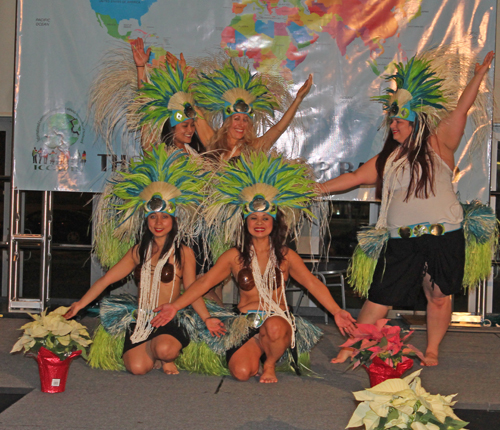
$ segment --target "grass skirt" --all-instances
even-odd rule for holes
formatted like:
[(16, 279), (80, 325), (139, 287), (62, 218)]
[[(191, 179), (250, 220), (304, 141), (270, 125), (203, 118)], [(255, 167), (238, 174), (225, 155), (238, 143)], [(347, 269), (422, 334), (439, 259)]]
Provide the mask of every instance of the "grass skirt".
[[(227, 329), (227, 333), (219, 338), (211, 336), (203, 321), (191, 307), (181, 310), (176, 317), (177, 322), (187, 330), (191, 341), (175, 361), (178, 368), (182, 370), (210, 375), (229, 375), (225, 355), (226, 350), (241, 345), (248, 333), (250, 326), (244, 315), (238, 315), (210, 301), (206, 301), (206, 305), (211, 315), (220, 319)], [(107, 370), (125, 370), (122, 358), (123, 345), (126, 331), (133, 320), (133, 313), (137, 306), (136, 297), (127, 294), (119, 296), (112, 296), (102, 300), (100, 315), (101, 323), (94, 333), (93, 342), (90, 350), (88, 363), (91, 367)], [(305, 374), (310, 373), (309, 353), (322, 335), (322, 331), (317, 327), (303, 318), (295, 316), (297, 329), (296, 340), (299, 369)], [(280, 371), (296, 372), (291, 364), (293, 359), (290, 350), (287, 350), (278, 363), (276, 369)]]
[[(463, 227), (466, 245), (466, 255), (464, 276), (462, 284), (464, 289), (474, 288), (489, 277), (493, 254), (498, 244), (498, 222), (492, 208), (475, 200), (470, 203), (462, 205), (464, 213)], [(355, 291), (363, 297), (368, 297), (368, 292), (372, 282), (375, 269), (379, 256), (384, 251), (389, 235), (387, 229), (371, 228), (358, 232), (358, 244), (354, 252), (348, 271), (348, 278)]]

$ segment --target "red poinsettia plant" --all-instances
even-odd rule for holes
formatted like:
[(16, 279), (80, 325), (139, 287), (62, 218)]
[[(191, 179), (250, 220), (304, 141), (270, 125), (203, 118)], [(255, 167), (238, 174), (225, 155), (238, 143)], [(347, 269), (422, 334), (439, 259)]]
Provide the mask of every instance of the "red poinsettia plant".
[(401, 327), (385, 325), (389, 319), (380, 319), (374, 324), (357, 324), (357, 329), (351, 334), (352, 338), (340, 346), (353, 348), (352, 360), (351, 367), (355, 368), (361, 365), (368, 367), (376, 357), (392, 368), (396, 368), (398, 364), (407, 362), (411, 357), (418, 356), (421, 360), (425, 359), (423, 355), (418, 349), (407, 342), (408, 337), (414, 332), (412, 331), (405, 333), (401, 338)]

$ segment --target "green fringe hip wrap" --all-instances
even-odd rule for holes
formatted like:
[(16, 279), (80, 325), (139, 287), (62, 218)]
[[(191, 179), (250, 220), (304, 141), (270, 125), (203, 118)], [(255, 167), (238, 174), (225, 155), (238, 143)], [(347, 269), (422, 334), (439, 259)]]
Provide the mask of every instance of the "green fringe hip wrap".
[(122, 371), (126, 370), (122, 359), (122, 354), (125, 337), (125, 331), (119, 334), (113, 336), (106, 331), (102, 324), (100, 324), (94, 333), (93, 342), (89, 353), (88, 364), (93, 368), (116, 371)]
[[(240, 346), (248, 335), (250, 325), (245, 315), (238, 315), (210, 301), (206, 301), (206, 305), (211, 315), (220, 319), (225, 325), (227, 333), (219, 338), (212, 336), (199, 316), (190, 307), (178, 312), (179, 323), (188, 331), (191, 341), (190, 345), (186, 348), (176, 361), (178, 367), (191, 372), (213, 375), (229, 375), (225, 358), (225, 353), (228, 349)], [(298, 316), (294, 316), (297, 329), (296, 338), (296, 345), (299, 359), (297, 363), (303, 374), (311, 374), (309, 353), (322, 336), (322, 332), (317, 326)], [(293, 357), (288, 349), (278, 362), (276, 371), (296, 372), (292, 363)]]
[(463, 227), (466, 243), (466, 251), (464, 277), (462, 282), (464, 289), (474, 288), (489, 277), (491, 270), (491, 262), (498, 243), (498, 221), (492, 208), (483, 204), (477, 199), (468, 204), (462, 204), (464, 215)]
[[(464, 276), (462, 284), (465, 290), (475, 287), (488, 278), (491, 270), (491, 263), (493, 255), (498, 244), (498, 221), (492, 208), (475, 200), (468, 204), (461, 204), (464, 211), (463, 227), (466, 244), (466, 251)], [(348, 269), (348, 279), (354, 290), (362, 297), (368, 297), (369, 289), (373, 280), (373, 275), (380, 255), (389, 237), (387, 229), (372, 228), (358, 232), (358, 244), (355, 250)]]
[(362, 297), (368, 297), (368, 292), (373, 280), (374, 273), (379, 257), (389, 238), (389, 233), (387, 229), (383, 228), (368, 228), (358, 232), (358, 242), (349, 265), (347, 273), (347, 277), (355, 292)]

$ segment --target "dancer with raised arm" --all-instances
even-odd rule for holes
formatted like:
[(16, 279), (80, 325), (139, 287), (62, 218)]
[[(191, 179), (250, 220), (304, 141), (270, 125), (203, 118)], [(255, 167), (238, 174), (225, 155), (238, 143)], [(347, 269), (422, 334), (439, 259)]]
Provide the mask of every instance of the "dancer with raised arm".
[[(311, 75), (297, 92), (296, 97), (277, 123), (273, 124), (272, 120), (275, 110), (281, 110), (288, 95), (287, 84), (279, 75), (264, 75), (260, 73), (250, 73), (249, 69), (240, 65), (233, 59), (227, 59), (222, 67), (210, 73), (200, 73), (200, 77), (194, 86), (196, 96), (197, 106), (203, 109), (203, 115), (209, 121), (199, 121), (198, 131), (203, 142), (209, 151), (217, 151), (223, 159), (229, 159), (237, 156), (249, 150), (259, 150), (268, 151), (290, 125), (301, 103), (312, 87), (313, 79)], [(256, 129), (268, 129), (262, 136), (257, 137)], [(218, 127), (214, 124), (223, 123)]]
[[(458, 77), (442, 80), (445, 75), (455, 71), (444, 55), (435, 55), (432, 61), (426, 54), (411, 58), (406, 64), (397, 63), (395, 73), (386, 79), (395, 83), (396, 89), (387, 89), (387, 94), (374, 98), (383, 103), (386, 114), (387, 138), (381, 152), (352, 173), (343, 174), (320, 185), (319, 189), (325, 193), (341, 192), (364, 184), (376, 184), (381, 203), (380, 217), (375, 228), (358, 234), (359, 244), (353, 259), (351, 279), (359, 293), (367, 297), (358, 318), (359, 323), (373, 323), (386, 316), (392, 306), (414, 306), (423, 288), (427, 301), (427, 324), (428, 342), (423, 365), (433, 366), (438, 364), (439, 346), (447, 330), (451, 317), (451, 295), (460, 292), (463, 282), (470, 286), (488, 276), (490, 260), (486, 262), (486, 271), (478, 272), (480, 265), (469, 264), (467, 272), (476, 274), (475, 280), (464, 281), (464, 264), (475, 258), (466, 246), (478, 244), (490, 249), (496, 225), (493, 212), (476, 203), (473, 209), (477, 212), (483, 212), (487, 233), (470, 239), (475, 234), (471, 229), (452, 184), (455, 166), (454, 154), (458, 148), (464, 131), (469, 110), (475, 101), (493, 58), (493, 52), (488, 52), (482, 64), (476, 63), (474, 74), (456, 103), (452, 102), (453, 92), (450, 88), (459, 81)], [(350, 350), (343, 349), (333, 363), (343, 362), (350, 356)], [(478, 129), (488, 123), (487, 117), (482, 124), (475, 124)], [(442, 66), (438, 72), (434, 67), (440, 62)]]
[(151, 47), (144, 51), (144, 42), (140, 37), (130, 42), (137, 71), (137, 95), (128, 108), (132, 121), (130, 126), (141, 129), (143, 148), (148, 149), (155, 142), (164, 141), (169, 146), (174, 146), (188, 153), (204, 153), (204, 147), (195, 131), (196, 115), (192, 86), (195, 81), (196, 75), (193, 70), (186, 65), (183, 56), (181, 62), (177, 62), (174, 56), (167, 52), (165, 64), (153, 69), (146, 75), (146, 70), (151, 51)]

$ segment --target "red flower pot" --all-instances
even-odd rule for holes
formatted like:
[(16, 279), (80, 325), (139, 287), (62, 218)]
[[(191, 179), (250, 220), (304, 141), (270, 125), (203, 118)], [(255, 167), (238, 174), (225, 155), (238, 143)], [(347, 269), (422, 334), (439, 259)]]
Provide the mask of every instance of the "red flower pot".
[(375, 357), (369, 367), (364, 366), (368, 373), (370, 381), (370, 386), (373, 387), (386, 380), (389, 379), (401, 378), (402, 375), (413, 366), (413, 360), (409, 359), (401, 363), (397, 364), (396, 368), (390, 366), (386, 364), (383, 360), (378, 357)]
[(62, 361), (57, 355), (43, 347), (41, 347), (36, 358), (38, 365), (41, 384), (41, 392), (54, 393), (64, 392), (69, 368), (71, 361), (83, 352), (79, 350), (72, 353), (69, 357)]

